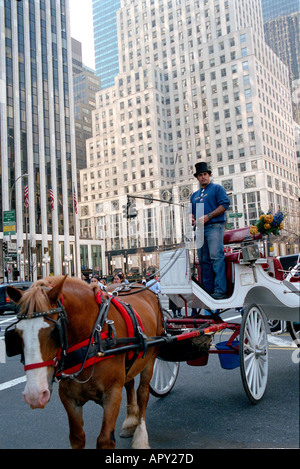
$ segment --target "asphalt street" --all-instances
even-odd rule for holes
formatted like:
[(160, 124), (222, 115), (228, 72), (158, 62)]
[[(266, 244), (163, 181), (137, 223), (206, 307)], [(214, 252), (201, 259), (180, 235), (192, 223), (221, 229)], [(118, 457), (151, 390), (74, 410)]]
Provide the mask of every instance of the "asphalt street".
[[(179, 374), (173, 390), (164, 398), (150, 397), (147, 412), (147, 426), (151, 448), (156, 449), (255, 449), (279, 448), (294, 449), (299, 448), (299, 358), (295, 364), (295, 349), (291, 340), (286, 333), (279, 336), (269, 336), (269, 373), (267, 389), (262, 400), (256, 406), (250, 403), (243, 388), (239, 368), (232, 370), (222, 370), (217, 355), (210, 355), (208, 363), (205, 367), (191, 367), (185, 363), (181, 363)], [(58, 384), (54, 384), (54, 389), (49, 403), (43, 410), (37, 409), (33, 410), (23, 401), (22, 392), (25, 385), (23, 368), (18, 357), (6, 358), (6, 363), (0, 363), (0, 415), (1, 420), (0, 449), (69, 449), (67, 416), (58, 396)], [(84, 408), (84, 427), (86, 434), (86, 448), (94, 450), (101, 425), (102, 409), (90, 401)], [(116, 440), (118, 449), (130, 449), (132, 440), (120, 438), (119, 433), (126, 412), (125, 393), (116, 429)], [(6, 325), (0, 317), (1, 336)]]

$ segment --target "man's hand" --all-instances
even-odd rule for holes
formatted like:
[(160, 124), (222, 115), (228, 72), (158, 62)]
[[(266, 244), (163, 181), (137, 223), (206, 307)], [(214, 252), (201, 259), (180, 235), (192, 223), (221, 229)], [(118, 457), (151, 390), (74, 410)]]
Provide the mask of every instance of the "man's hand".
[(193, 227), (195, 224), (195, 218), (193, 214), (191, 214), (190, 217), (190, 221)]
[(203, 225), (208, 222), (210, 218), (209, 219), (208, 215), (205, 215), (201, 217), (198, 220), (199, 224), (202, 225)]

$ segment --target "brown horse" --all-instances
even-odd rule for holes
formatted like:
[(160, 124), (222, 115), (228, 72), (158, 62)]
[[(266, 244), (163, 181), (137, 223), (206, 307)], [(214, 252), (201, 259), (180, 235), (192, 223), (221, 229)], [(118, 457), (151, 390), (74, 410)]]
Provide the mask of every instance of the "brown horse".
[[(50, 399), (52, 384), (55, 377), (62, 377), (59, 383), (59, 395), (68, 416), (70, 432), (69, 438), (72, 448), (85, 448), (85, 435), (83, 430), (82, 407), (87, 401), (92, 400), (103, 407), (103, 418), (101, 430), (97, 440), (97, 448), (113, 449), (115, 445), (114, 430), (121, 404), (123, 385), (126, 389), (127, 399), (127, 415), (122, 427), (121, 436), (126, 437), (133, 436), (132, 448), (149, 448), (145, 419), (146, 408), (149, 396), (149, 383), (152, 376), (154, 363), (158, 350), (157, 345), (144, 349), (144, 357), (140, 356), (142, 352), (128, 365), (128, 351), (102, 357), (96, 363), (96, 358), (92, 358), (89, 365), (78, 372), (69, 379), (65, 379), (64, 370), (58, 370), (59, 363), (63, 363), (63, 355), (70, 350), (76, 350), (78, 344), (89, 342), (99, 318), (99, 306), (95, 299), (95, 292), (84, 281), (71, 277), (56, 276), (43, 279), (34, 283), (27, 291), (23, 292), (12, 287), (6, 288), (10, 297), (18, 306), (19, 312), (15, 330), (22, 339), (22, 343), (27, 381), (23, 394), (25, 401), (33, 408), (43, 408)], [(150, 290), (141, 290), (136, 294), (120, 296), (121, 302), (129, 303), (138, 314), (144, 330), (143, 337), (160, 336), (163, 332), (161, 309), (157, 297)], [(111, 300), (101, 333), (110, 339), (131, 337), (128, 333), (128, 325), (115, 304)], [(140, 381), (136, 394), (134, 388), (134, 377), (140, 374)], [(100, 351), (95, 357), (101, 357)]]

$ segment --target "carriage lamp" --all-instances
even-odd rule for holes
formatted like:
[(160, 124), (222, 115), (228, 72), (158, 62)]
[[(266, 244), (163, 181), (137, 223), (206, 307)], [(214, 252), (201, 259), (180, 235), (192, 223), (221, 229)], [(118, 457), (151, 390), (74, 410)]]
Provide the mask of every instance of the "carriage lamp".
[(243, 260), (246, 261), (254, 261), (260, 258), (260, 256), (259, 249), (257, 244), (249, 244), (245, 246), (242, 246), (242, 252)]

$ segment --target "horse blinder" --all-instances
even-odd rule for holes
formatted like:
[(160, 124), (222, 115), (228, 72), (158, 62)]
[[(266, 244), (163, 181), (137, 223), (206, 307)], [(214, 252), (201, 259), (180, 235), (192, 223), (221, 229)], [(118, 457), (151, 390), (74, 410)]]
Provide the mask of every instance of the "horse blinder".
[[(27, 319), (25, 320), (33, 319), (37, 317), (44, 317), (48, 320), (54, 323), (54, 328), (51, 333), (51, 337), (60, 348), (62, 352), (61, 357), (63, 361), (63, 356), (68, 347), (66, 324), (68, 321), (66, 313), (63, 307), (60, 302), (58, 308), (42, 312), (33, 313), (33, 315), (29, 317), (25, 315), (17, 314), (18, 321), (22, 319)], [(5, 339), (6, 353), (9, 358), (14, 356), (21, 355), (21, 362), (24, 363), (24, 353), (22, 340), (18, 333), (17, 333), (15, 329), (10, 329), (18, 323), (14, 323), (6, 328), (5, 333)], [(59, 319), (55, 320), (49, 317), (50, 314), (54, 314), (58, 312), (58, 318)]]
[(6, 328), (4, 337), (5, 339), (6, 353), (8, 357), (12, 357), (14, 356), (21, 355), (23, 360), (23, 347), (22, 340), (18, 333), (17, 333), (15, 329), (10, 328), (16, 324), (12, 324)]

